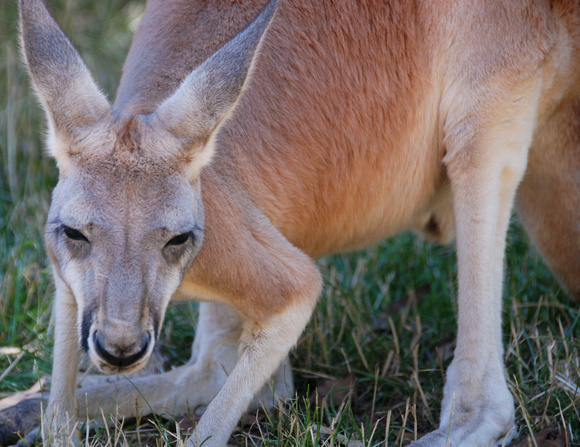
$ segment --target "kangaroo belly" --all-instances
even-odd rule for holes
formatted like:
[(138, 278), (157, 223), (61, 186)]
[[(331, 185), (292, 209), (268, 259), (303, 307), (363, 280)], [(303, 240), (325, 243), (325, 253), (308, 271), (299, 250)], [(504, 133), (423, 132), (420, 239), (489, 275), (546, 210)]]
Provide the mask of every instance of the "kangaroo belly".
[[(291, 242), (313, 256), (357, 248), (412, 226), (443, 184), (442, 151), (438, 136), (439, 70), (433, 63), (437, 58), (426, 36), (435, 32), (416, 4), (374, 4), (372, 17), (362, 8), (353, 8), (346, 2), (329, 6), (322, 3), (311, 4), (308, 11), (297, 14), (287, 12), (283, 27), (274, 25), (256, 65), (253, 79), (230, 121), (221, 133), (218, 141), (220, 164), (231, 163), (239, 180), (254, 202)], [(340, 20), (320, 21), (320, 17), (329, 14), (343, 16)], [(301, 8), (305, 6), (298, 2), (287, 7)]]

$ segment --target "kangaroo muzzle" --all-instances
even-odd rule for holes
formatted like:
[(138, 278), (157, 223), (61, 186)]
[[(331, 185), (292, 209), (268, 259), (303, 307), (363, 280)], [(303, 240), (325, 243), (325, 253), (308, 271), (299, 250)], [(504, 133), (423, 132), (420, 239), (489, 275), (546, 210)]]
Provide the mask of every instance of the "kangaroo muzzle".
[[(145, 357), (148, 352), (151, 338), (151, 334), (147, 333), (143, 335), (141, 346), (134, 346), (127, 348), (121, 348), (115, 345), (112, 345), (112, 349), (106, 347), (106, 343), (101, 334), (96, 330), (93, 335), (94, 340), (93, 341), (96, 353), (99, 356), (110, 365), (120, 368), (132, 366), (137, 362)], [(136, 349), (140, 349), (133, 354), (129, 354)]]
[(156, 340), (153, 329), (145, 330), (138, 325), (130, 325), (124, 322), (111, 323), (106, 321), (103, 325), (93, 325), (87, 338), (88, 353), (95, 365), (103, 372), (109, 374), (134, 372), (145, 366), (154, 348)]

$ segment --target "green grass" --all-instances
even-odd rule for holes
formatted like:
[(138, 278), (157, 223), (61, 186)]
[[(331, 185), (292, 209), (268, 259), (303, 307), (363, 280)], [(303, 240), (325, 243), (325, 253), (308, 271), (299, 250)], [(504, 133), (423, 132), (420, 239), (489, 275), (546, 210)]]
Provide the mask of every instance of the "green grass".
[[(339, 445), (354, 439), (372, 445), (387, 440), (390, 445), (401, 445), (406, 432), (410, 437), (433, 429), (438, 420), (444, 374), (455, 339), (456, 267), (453, 248), (424, 243), (408, 233), (358, 253), (326, 258), (319, 262), (326, 279), (325, 289), (311, 322), (292, 355), (298, 397), (270, 413), (246, 418), (231, 440), (243, 446), (261, 442), (265, 445)], [(41, 150), (43, 119), (18, 56), (15, 1), (4, 0), (0, 7), (0, 347), (20, 347), (25, 354), (0, 354), (0, 373), (13, 368), (0, 382), (0, 397), (26, 389), (41, 377), (50, 374), (52, 342), (50, 333), (51, 285), (50, 268), (43, 249), (43, 226), (57, 174), (55, 165)], [(554, 425), (568, 432), (570, 445), (580, 442), (580, 393), (575, 388), (580, 382), (580, 316), (577, 303), (570, 301), (531, 247), (516, 220), (511, 226), (507, 257), (504, 322), (505, 357), (510, 386), (517, 397), (517, 420), (523, 436)], [(53, 12), (84, 57), (99, 84), (113, 97), (136, 19), (143, 6), (141, 2), (104, 0), (98, 1), (50, 1)], [(161, 349), (171, 365), (186, 361), (195, 332), (196, 305), (190, 302), (170, 306)], [(176, 436), (174, 424), (137, 424), (133, 421), (121, 429), (98, 429), (91, 445), (108, 445), (117, 437), (131, 445), (160, 445)], [(350, 394), (338, 391), (331, 396), (316, 391), (318, 387), (342, 386), (350, 376)]]

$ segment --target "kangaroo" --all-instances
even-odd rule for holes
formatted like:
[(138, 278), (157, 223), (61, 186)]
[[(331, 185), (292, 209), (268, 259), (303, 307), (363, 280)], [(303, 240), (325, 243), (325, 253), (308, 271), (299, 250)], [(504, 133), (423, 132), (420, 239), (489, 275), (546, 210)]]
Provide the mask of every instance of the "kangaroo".
[[(47, 147), (60, 171), (46, 225), (46, 245), (56, 283), (54, 363), (50, 398), (41, 435), (51, 446), (74, 442), (78, 417), (98, 417), (102, 411), (131, 417), (137, 410), (176, 413), (208, 405), (187, 445), (224, 446), (241, 415), (262, 393), (272, 376), (278, 398), (292, 394), (288, 354), (306, 325), (321, 290), (321, 276), (313, 260), (326, 254), (358, 248), (411, 228), (444, 242), (456, 238), (458, 265), (458, 338), (453, 360), (447, 371), (439, 428), (411, 445), (415, 447), (472, 447), (507, 442), (514, 433), (514, 402), (507, 386), (502, 356), (501, 302), (506, 232), (514, 203), (528, 233), (572, 296), (580, 298), (580, 5), (575, 1), (497, 2), (485, 0), (324, 2), (304, 0), (242, 2), (150, 0), (126, 61), (116, 100), (111, 106), (41, 0), (20, 0), (23, 50), (32, 81), (48, 119)], [(103, 373), (131, 373), (143, 367), (152, 352), (171, 298), (203, 300), (191, 362), (170, 372), (135, 379), (132, 383), (99, 384), (76, 390), (79, 345)]]

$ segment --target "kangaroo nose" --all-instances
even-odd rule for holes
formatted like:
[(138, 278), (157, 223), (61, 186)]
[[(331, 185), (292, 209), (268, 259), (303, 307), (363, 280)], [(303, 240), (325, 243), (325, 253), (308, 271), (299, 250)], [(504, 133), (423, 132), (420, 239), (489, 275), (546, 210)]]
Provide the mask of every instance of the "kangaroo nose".
[(132, 365), (145, 356), (148, 350), (151, 339), (151, 335), (148, 333), (144, 333), (141, 344), (136, 353), (128, 356), (123, 356), (122, 353), (129, 350), (126, 348), (118, 348), (120, 347), (113, 348), (119, 355), (111, 354), (111, 350), (106, 348), (106, 344), (100, 332), (95, 330), (94, 337), (94, 344), (97, 354), (110, 365), (118, 367), (126, 367)]

